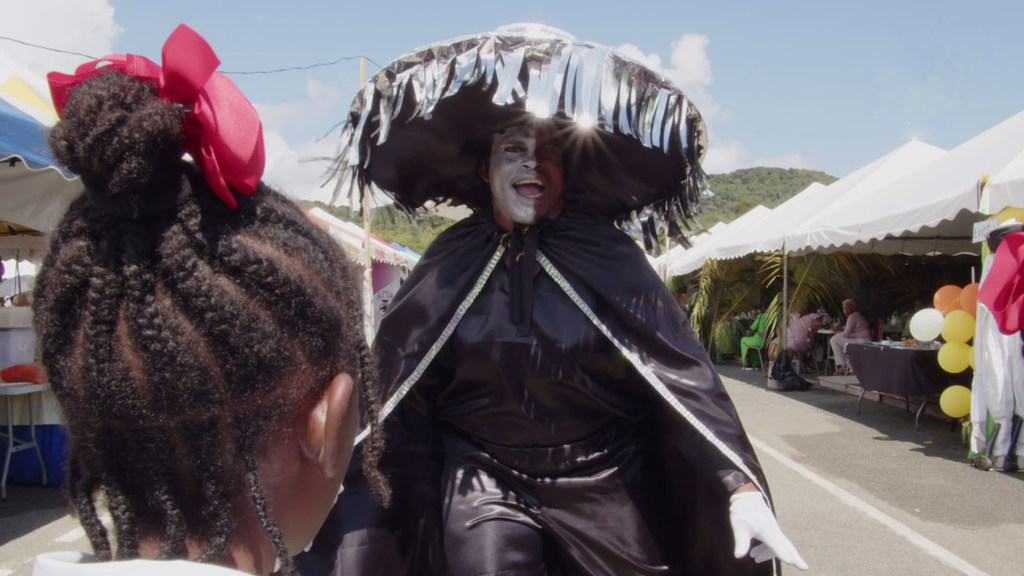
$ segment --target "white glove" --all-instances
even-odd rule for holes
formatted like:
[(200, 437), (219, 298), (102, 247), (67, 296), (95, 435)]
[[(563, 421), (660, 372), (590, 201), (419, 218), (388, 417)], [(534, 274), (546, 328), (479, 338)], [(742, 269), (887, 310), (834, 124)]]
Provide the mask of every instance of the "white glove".
[[(735, 545), (734, 554), (736, 558), (742, 558), (749, 552), (750, 557), (759, 563), (778, 557), (781, 561), (806, 571), (808, 567), (788, 538), (784, 535), (779, 527), (776, 519), (761, 493), (757, 491), (733, 493), (730, 499), (730, 521), (733, 532)], [(750, 548), (752, 538), (759, 540), (762, 543)]]

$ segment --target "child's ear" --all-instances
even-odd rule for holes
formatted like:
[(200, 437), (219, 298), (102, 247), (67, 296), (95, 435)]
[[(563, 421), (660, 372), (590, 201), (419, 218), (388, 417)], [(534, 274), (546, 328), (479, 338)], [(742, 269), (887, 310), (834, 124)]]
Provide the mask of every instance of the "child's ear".
[(352, 378), (346, 373), (339, 373), (332, 380), (308, 416), (306, 439), (303, 446), (303, 454), (314, 461), (324, 475), (330, 477), (344, 473), (352, 453), (357, 424), (357, 416), (352, 396), (354, 385)]

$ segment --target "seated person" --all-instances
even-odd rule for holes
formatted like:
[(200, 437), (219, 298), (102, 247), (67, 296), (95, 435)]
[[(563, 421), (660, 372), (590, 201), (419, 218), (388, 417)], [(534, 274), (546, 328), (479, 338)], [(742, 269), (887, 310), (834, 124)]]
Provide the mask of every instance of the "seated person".
[(752, 348), (756, 349), (758, 356), (764, 352), (760, 350), (764, 344), (764, 338), (767, 325), (767, 312), (760, 312), (750, 326), (745, 337), (740, 339), (740, 343), (741, 353), (740, 357), (744, 370), (753, 370), (755, 366), (747, 358), (748, 351)]
[[(335, 500), (352, 452), (360, 404), (376, 416), (376, 372), (363, 335), (360, 270), (328, 235), (313, 225), (291, 201), (261, 182), (263, 141), (256, 142), (248, 183), (219, 181), (221, 196), (210, 179), (221, 175), (193, 146), (196, 129), (207, 144), (217, 128), (194, 123), (193, 108), (162, 100), (156, 84), (109, 65), (101, 72), (73, 77), (66, 102), (57, 101), (62, 120), (50, 131), (50, 143), (57, 160), (81, 176), (86, 190), (70, 207), (54, 234), (36, 286), (34, 306), (39, 358), (63, 411), (69, 436), (67, 494), (95, 553), (61, 552), (43, 554), (36, 558), (35, 574), (294, 574), (292, 557), (313, 538)], [(364, 470), (383, 502), (389, 490), (376, 468), (383, 438), (364, 441)], [(255, 111), (239, 92), (235, 101), (203, 102), (236, 119), (248, 113), (258, 129)], [(97, 501), (111, 513), (115, 545), (100, 519)], [(209, 46), (191, 30), (179, 26), (177, 39)], [(183, 160), (183, 147), (198, 163)]]
[[(811, 350), (813, 343), (813, 334), (823, 326), (824, 316), (820, 311), (802, 315), (792, 314), (786, 332), (787, 350), (791, 359), (797, 352), (807, 352)], [(778, 353), (779, 337), (771, 341), (769, 348), (769, 361), (773, 362)]]
[(863, 342), (872, 340), (868, 323), (864, 316), (857, 311), (855, 300), (847, 299), (842, 302), (843, 313), (847, 318), (843, 332), (833, 336), (830, 341), (836, 364), (836, 375), (853, 374), (847, 365), (846, 346), (848, 342)]

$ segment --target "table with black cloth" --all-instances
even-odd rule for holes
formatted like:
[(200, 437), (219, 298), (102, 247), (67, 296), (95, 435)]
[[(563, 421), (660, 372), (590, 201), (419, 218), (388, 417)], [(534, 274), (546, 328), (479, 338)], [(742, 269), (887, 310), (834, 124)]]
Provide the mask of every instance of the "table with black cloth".
[(846, 349), (849, 362), (860, 383), (862, 390), (858, 400), (857, 409), (859, 414), (861, 401), (867, 390), (905, 398), (909, 411), (909, 399), (913, 397), (922, 399), (915, 420), (915, 427), (919, 428), (919, 419), (928, 398), (940, 395), (945, 388), (952, 384), (958, 384), (970, 387), (973, 372), (969, 369), (957, 374), (951, 374), (942, 369), (938, 362), (938, 349), (911, 347), (871, 342), (858, 343), (850, 342)]

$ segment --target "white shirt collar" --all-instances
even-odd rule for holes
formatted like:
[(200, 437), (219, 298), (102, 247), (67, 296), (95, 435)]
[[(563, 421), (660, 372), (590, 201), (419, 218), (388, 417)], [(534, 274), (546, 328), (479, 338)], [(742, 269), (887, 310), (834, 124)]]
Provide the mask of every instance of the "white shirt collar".
[(137, 576), (142, 573), (151, 576), (178, 575), (187, 574), (191, 576), (236, 576), (247, 573), (221, 566), (180, 560), (144, 560), (140, 559), (104, 562), (98, 561), (93, 554), (66, 551), (45, 553), (36, 557), (32, 576)]

